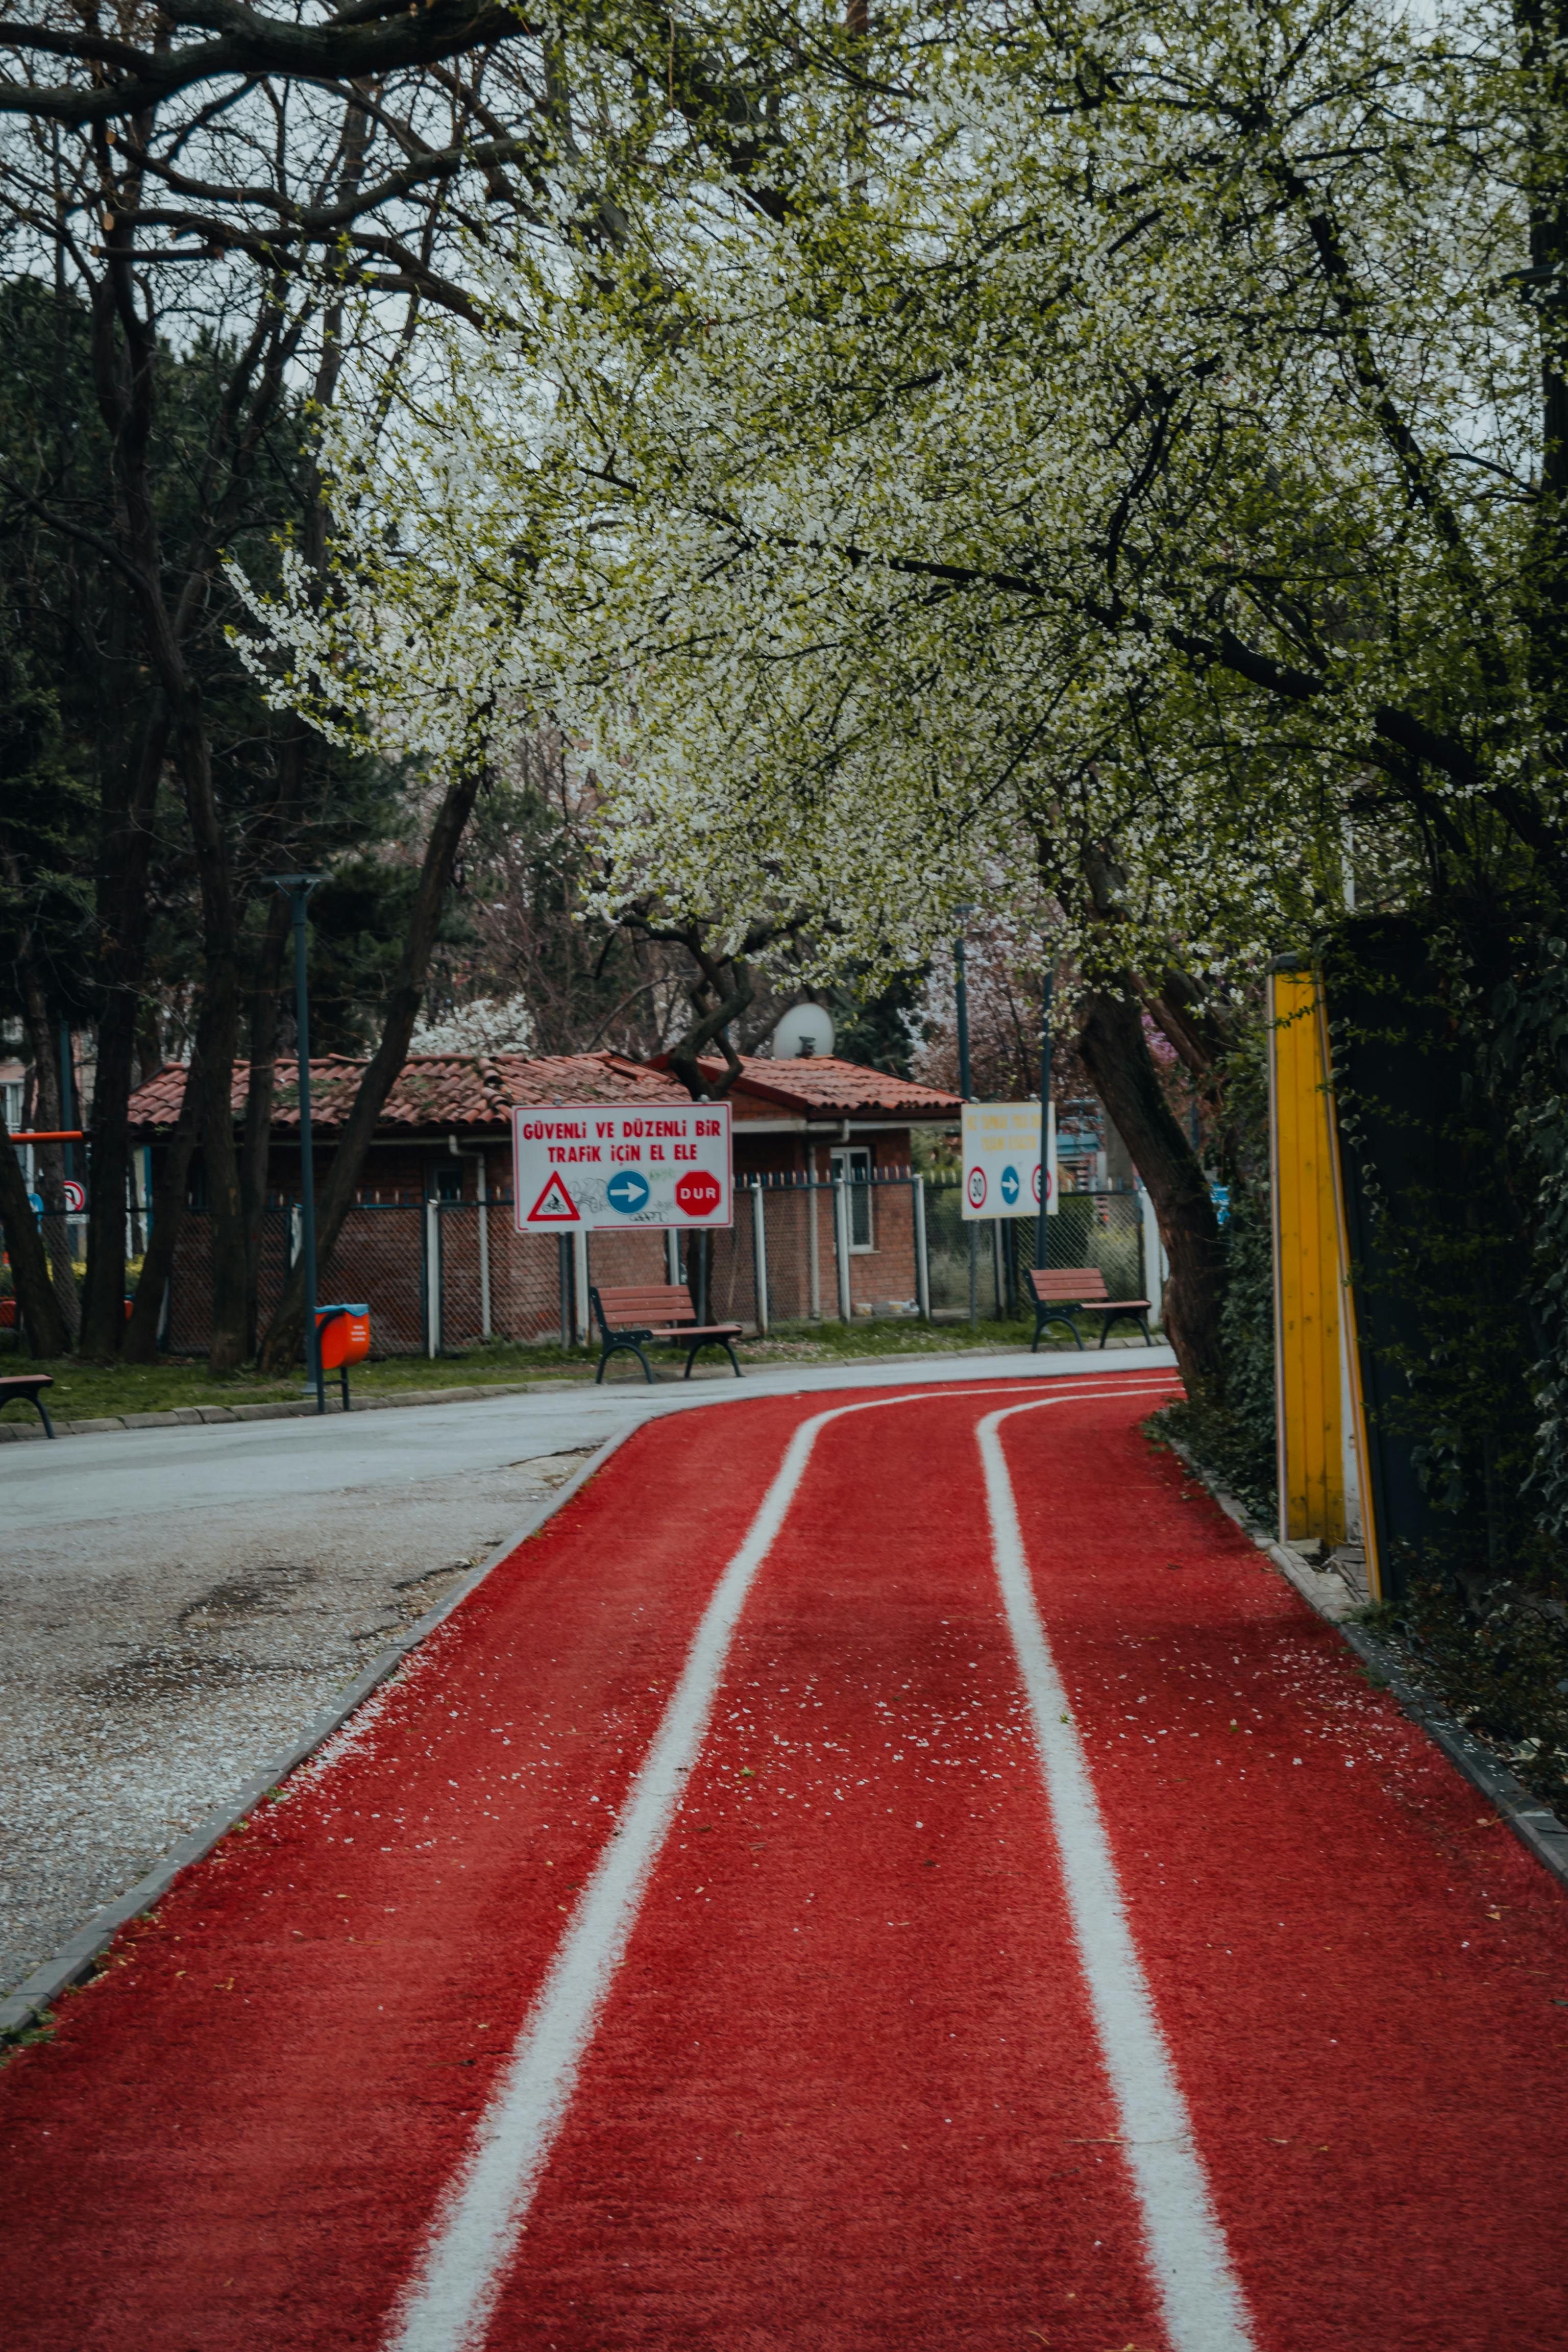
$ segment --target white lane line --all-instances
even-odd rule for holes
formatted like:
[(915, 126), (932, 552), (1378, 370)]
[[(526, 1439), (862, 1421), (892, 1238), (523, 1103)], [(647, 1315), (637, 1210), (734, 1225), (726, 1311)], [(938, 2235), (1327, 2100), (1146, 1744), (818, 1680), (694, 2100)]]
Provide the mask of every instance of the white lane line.
[(1037, 1603), (1000, 1434), (1000, 1424), (1032, 1407), (1022, 1404), (990, 1414), (977, 1427), (999, 1583), (1029, 1702), (1072, 1922), (1144, 2225), (1148, 2255), (1173, 2352), (1250, 2352), (1254, 2343), (1247, 2305), (1213, 2202), (1187, 2110), (1128, 1922), (1114, 1861), (1082, 1744)]
[[(827, 1410), (798, 1426), (740, 1549), (726, 1567), (699, 1624), (684, 1668), (618, 1821), (584, 1889), (476, 2131), (468, 2156), (443, 2198), (415, 2273), (395, 2307), (385, 2340), (386, 2352), (479, 2352), (530, 2204), (569, 2105), (579, 2068), (632, 1932), (648, 1879), (702, 1744), (732, 1637), (752, 1583), (782, 1528), (823, 1427), (847, 1415), (961, 1396), (1008, 1393), (994, 1381), (984, 1389), (921, 1391)], [(1063, 1384), (1048, 1401), (1170, 1388), (1172, 1377), (1150, 1372), (1133, 1388)]]

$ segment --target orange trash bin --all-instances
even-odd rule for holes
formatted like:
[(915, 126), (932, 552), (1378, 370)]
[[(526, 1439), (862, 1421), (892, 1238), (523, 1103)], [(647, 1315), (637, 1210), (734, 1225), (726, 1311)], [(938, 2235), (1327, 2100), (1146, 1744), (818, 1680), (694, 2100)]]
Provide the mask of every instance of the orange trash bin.
[(367, 1303), (338, 1303), (317, 1307), (318, 1339), (322, 1372), (336, 1372), (340, 1377), (344, 1412), (351, 1410), (348, 1368), (369, 1358), (371, 1340), (369, 1310)]

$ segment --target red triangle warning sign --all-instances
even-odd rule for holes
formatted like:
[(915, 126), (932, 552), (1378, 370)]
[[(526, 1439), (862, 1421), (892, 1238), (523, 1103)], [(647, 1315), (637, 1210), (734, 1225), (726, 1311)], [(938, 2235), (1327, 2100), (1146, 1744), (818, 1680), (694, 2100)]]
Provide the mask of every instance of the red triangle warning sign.
[(558, 1171), (552, 1171), (547, 1182), (528, 1214), (527, 1223), (542, 1222), (580, 1223), (579, 1213)]

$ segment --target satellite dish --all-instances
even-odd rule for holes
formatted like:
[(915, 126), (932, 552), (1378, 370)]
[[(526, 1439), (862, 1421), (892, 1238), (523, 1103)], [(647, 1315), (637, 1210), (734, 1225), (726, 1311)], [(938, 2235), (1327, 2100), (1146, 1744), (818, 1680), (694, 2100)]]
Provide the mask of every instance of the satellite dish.
[(836, 1037), (831, 1017), (824, 1008), (812, 1003), (802, 1003), (790, 1009), (777, 1024), (772, 1036), (773, 1058), (788, 1059), (832, 1055)]

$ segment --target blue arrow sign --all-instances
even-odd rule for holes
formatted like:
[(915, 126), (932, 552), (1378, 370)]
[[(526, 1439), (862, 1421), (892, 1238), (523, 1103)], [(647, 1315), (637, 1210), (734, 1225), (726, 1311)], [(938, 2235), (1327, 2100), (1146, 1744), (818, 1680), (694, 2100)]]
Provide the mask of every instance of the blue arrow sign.
[(1000, 1180), (1000, 1189), (1005, 1203), (1010, 1207), (1016, 1203), (1019, 1196), (1020, 1183), (1016, 1169), (1010, 1163), (1004, 1168)]
[(637, 1214), (647, 1203), (650, 1195), (650, 1187), (646, 1178), (635, 1169), (624, 1168), (612, 1177), (606, 1188), (606, 1196), (611, 1206), (621, 1213), (628, 1215)]

